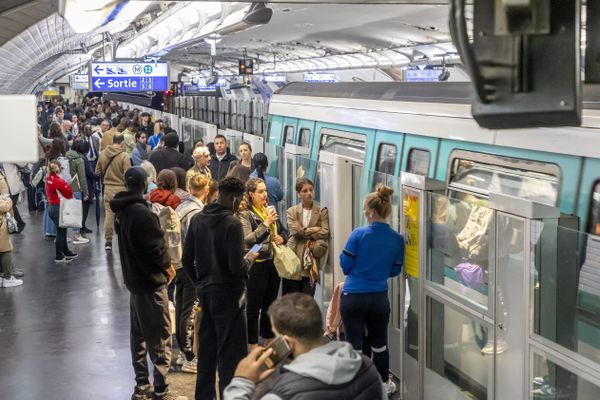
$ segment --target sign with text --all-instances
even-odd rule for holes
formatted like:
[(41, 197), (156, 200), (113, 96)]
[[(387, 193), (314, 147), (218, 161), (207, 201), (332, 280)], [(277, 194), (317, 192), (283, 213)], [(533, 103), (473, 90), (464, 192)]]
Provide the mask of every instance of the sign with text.
[(70, 76), (70, 85), (72, 89), (77, 90), (88, 90), (89, 88), (89, 75), (83, 74), (75, 74)]
[(167, 63), (122, 62), (118, 63), (89, 63), (90, 91), (164, 91), (169, 90), (169, 82), (168, 67)]
[(405, 252), (405, 261), (404, 270), (406, 274), (415, 278), (419, 278), (419, 201), (418, 192), (410, 193), (412, 192), (409, 188), (404, 188), (403, 199), (404, 226)]
[(334, 83), (340, 81), (340, 77), (338, 75), (331, 73), (318, 73), (304, 72), (304, 82)]

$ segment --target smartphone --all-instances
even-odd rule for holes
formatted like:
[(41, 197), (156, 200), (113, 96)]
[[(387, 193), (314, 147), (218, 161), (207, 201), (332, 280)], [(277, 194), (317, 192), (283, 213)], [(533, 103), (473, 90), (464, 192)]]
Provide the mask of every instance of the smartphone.
[(262, 244), (256, 244), (249, 250), (253, 253), (256, 254), (258, 254), (262, 247)]
[(265, 361), (265, 366), (269, 369), (273, 368), (281, 362), (285, 360), (290, 355), (292, 351), (283, 336), (279, 335), (274, 339), (272, 341), (265, 349), (272, 349), (272, 353)]

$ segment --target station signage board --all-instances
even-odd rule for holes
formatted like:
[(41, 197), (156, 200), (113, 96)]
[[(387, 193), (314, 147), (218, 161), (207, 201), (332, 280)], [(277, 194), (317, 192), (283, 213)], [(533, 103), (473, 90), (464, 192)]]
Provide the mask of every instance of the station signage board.
[(420, 68), (413, 69), (405, 69), (405, 82), (438, 82), (438, 78), (443, 70), (441, 69), (425, 68), (424, 69)]
[(321, 83), (332, 83), (339, 82), (341, 78), (337, 75), (332, 73), (318, 73), (304, 72), (304, 82)]
[(89, 64), (89, 83), (91, 91), (119, 92), (156, 91), (164, 91), (169, 90), (169, 85), (168, 64), (164, 62), (155, 63), (135, 62), (117, 62), (113, 63), (93, 62)]
[(287, 81), (287, 79), (285, 75), (267, 75), (262, 79), (267, 82), (286, 83)]
[(77, 90), (88, 90), (89, 88), (89, 75), (85, 74), (75, 74), (70, 76), (70, 85), (72, 89)]

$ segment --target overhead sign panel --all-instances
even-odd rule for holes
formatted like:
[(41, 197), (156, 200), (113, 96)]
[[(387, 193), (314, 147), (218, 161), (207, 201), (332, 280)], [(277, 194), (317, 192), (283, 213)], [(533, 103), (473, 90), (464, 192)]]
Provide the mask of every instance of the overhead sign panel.
[(332, 83), (339, 82), (341, 78), (337, 75), (332, 73), (318, 73), (304, 72), (304, 82), (319, 83)]
[(70, 85), (72, 89), (77, 90), (88, 90), (89, 88), (89, 75), (85, 74), (75, 74), (70, 76)]
[(90, 90), (95, 91), (164, 91), (169, 90), (169, 82), (168, 67), (167, 63), (121, 62), (119, 63), (90, 63), (89, 67), (90, 85)]

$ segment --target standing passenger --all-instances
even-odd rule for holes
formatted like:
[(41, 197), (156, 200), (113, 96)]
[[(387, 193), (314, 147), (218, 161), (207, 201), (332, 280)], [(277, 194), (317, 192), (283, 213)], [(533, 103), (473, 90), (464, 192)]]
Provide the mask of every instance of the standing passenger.
[(222, 392), (232, 379), (237, 364), (247, 353), (246, 324), (243, 309), (246, 274), (255, 255), (251, 253), (244, 255), (243, 249), (244, 241), (242, 225), (234, 214), (240, 204), (244, 191), (244, 184), (236, 178), (227, 178), (219, 183), (219, 197), (217, 202), (206, 205), (202, 212), (193, 217), (186, 235), (182, 261), (185, 270), (192, 280), (202, 309), (198, 341), (199, 347), (195, 400), (211, 400), (216, 398), (215, 383), (217, 368), (219, 376), (219, 390), (222, 399)]
[(48, 200), (48, 214), (58, 229), (55, 241), (55, 263), (62, 263), (69, 262), (78, 256), (68, 248), (67, 241), (67, 229), (59, 226), (60, 204), (60, 193), (65, 199), (69, 199), (73, 198), (73, 192), (69, 184), (60, 177), (61, 169), (62, 168), (60, 162), (56, 160), (52, 160), (49, 164), (49, 175), (46, 184), (46, 193)]
[(13, 247), (11, 241), (6, 217), (6, 213), (10, 211), (13, 204), (9, 192), (7, 182), (2, 174), (0, 174), (0, 286), (5, 288), (19, 286), (23, 284), (22, 280), (15, 277), (13, 273), (12, 254)]
[(114, 197), (118, 193), (125, 190), (124, 174), (131, 166), (131, 159), (124, 149), (124, 138), (122, 134), (118, 134), (113, 137), (113, 144), (102, 151), (96, 166), (96, 175), (100, 176), (104, 182), (104, 202), (105, 219), (104, 223), (105, 243), (105, 249), (108, 253), (112, 251), (112, 241), (114, 222), (114, 215), (109, 203)]
[(134, 149), (131, 154), (132, 162), (133, 166), (139, 166), (143, 161), (148, 160), (149, 155), (148, 154), (147, 138), (146, 133), (140, 131), (135, 134), (136, 144)]
[[(66, 154), (69, 161), (70, 175), (72, 179), (70, 183), (75, 198), (87, 202), (89, 198), (89, 190), (86, 176), (84, 156), (89, 150), (86, 146), (86, 143), (81, 139), (75, 139), (71, 148)], [(73, 244), (84, 244), (89, 243), (89, 239), (82, 236), (80, 228), (73, 228)], [(81, 226), (85, 226), (84, 222)]]
[[(306, 178), (299, 178), (296, 182), (296, 190), (301, 202), (287, 210), (287, 219), (290, 235), (288, 246), (294, 250), (302, 265), (302, 280), (296, 280), (282, 279), (282, 295), (294, 292), (302, 292), (314, 296), (316, 283), (318, 279), (318, 262), (324, 257), (328, 250), (329, 228), (328, 208), (321, 208), (313, 201), (314, 189), (314, 183)], [(315, 263), (313, 267), (306, 265), (307, 260), (304, 256), (306, 250), (310, 252)]]
[(347, 340), (359, 351), (363, 349), (363, 339), (366, 329), (373, 356), (373, 361), (384, 383), (388, 395), (396, 392), (396, 386), (389, 378), (389, 356), (387, 332), (390, 312), (387, 280), (400, 274), (404, 259), (404, 238), (386, 223), (386, 219), (392, 212), (391, 197), (394, 190), (385, 186), (379, 186), (376, 191), (366, 196), (363, 207), (365, 217), (369, 226), (356, 228), (351, 234), (340, 257), (341, 268), (347, 277), (344, 284), (340, 309)]
[(236, 156), (232, 155), (229, 151), (228, 147), (227, 140), (224, 136), (219, 134), (215, 136), (214, 143), (215, 150), (215, 154), (212, 158), (210, 164), (210, 168), (212, 177), (218, 181), (222, 180), (226, 175), (229, 169), (229, 165), (232, 160), (237, 160)]
[(198, 175), (203, 175), (212, 180), (211, 172), (209, 168), (211, 157), (208, 148), (200, 146), (202, 147), (196, 147), (193, 151), (192, 156), (194, 160), (194, 166), (187, 171), (186, 176), (186, 180), (188, 183), (194, 177)]
[(254, 168), (252, 157), (252, 148), (250, 144), (246, 142), (242, 142), (239, 146), (240, 163), (239, 164), (244, 166), (250, 170), (251, 172)]
[(261, 245), (256, 262), (250, 271), (248, 280), (247, 307), (248, 343), (252, 349), (258, 345), (259, 335), (265, 339), (270, 339), (274, 338), (268, 313), (268, 309), (279, 293), (280, 279), (273, 260), (274, 256), (272, 243), (279, 245), (285, 244), (287, 235), (274, 208), (267, 206), (267, 199), (268, 195), (264, 181), (259, 178), (252, 178), (247, 182), (246, 187), (248, 210), (241, 212), (240, 217), (244, 231), (244, 241), (247, 249), (251, 249), (256, 243)]
[[(187, 397), (179, 396), (169, 390), (168, 374), (171, 358), (171, 331), (167, 293), (167, 285), (175, 277), (175, 271), (172, 266), (167, 251), (163, 233), (157, 216), (152, 213), (143, 197), (147, 182), (145, 171), (138, 167), (132, 167), (125, 173), (124, 178), (127, 191), (117, 193), (110, 202), (110, 206), (115, 216), (115, 226), (118, 237), (121, 262), (124, 282), (130, 293), (130, 347), (136, 382), (132, 400), (142, 400), (147, 398), (169, 400), (187, 400)], [(154, 388), (150, 385), (147, 358), (148, 354), (153, 365)]]

